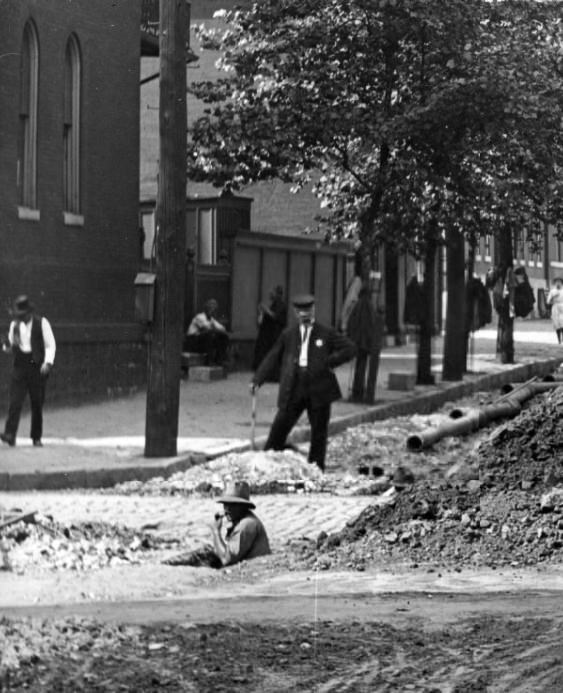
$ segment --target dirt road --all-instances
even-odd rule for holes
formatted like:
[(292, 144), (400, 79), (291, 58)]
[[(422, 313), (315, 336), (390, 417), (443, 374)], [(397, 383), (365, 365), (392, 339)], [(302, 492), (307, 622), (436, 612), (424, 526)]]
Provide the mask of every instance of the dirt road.
[[(410, 691), (452, 693), (485, 691), (499, 693), (557, 693), (563, 689), (563, 665), (561, 631), (563, 624), (563, 600), (560, 593), (527, 592), (515, 594), (435, 594), (342, 595), (269, 598), (186, 600), (34, 608), (34, 622), (16, 620), (9, 623), (10, 645), (32, 654), (0, 682), (0, 690), (13, 691), (27, 689), (38, 691), (145, 691), (162, 689), (170, 691), (278, 693), (282, 691), (314, 691), (320, 693)], [(37, 617), (49, 619), (39, 625)]]

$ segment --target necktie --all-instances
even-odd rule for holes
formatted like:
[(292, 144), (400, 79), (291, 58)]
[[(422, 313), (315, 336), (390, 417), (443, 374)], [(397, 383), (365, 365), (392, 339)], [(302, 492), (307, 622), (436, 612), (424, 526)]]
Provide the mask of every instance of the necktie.
[(299, 356), (299, 366), (304, 367), (308, 366), (307, 357), (307, 350), (309, 333), (310, 329), (310, 325), (303, 325), (301, 331), (301, 344)]

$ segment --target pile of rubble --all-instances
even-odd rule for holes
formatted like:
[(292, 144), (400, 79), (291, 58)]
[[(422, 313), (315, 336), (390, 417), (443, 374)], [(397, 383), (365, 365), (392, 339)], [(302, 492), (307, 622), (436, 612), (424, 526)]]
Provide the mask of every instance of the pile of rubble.
[[(303, 451), (289, 449), (281, 452), (269, 451), (253, 451), (227, 454), (166, 478), (156, 477), (144, 482), (138, 481), (124, 482), (104, 492), (128, 495), (172, 495), (214, 497), (221, 495), (227, 481), (244, 478), (249, 482), (252, 495), (280, 493), (326, 493), (352, 495), (380, 494), (391, 487), (393, 477), (398, 467), (412, 468), (416, 477), (433, 477), (442, 478), (457, 460), (471, 452), (487, 432), (479, 432), (470, 437), (445, 438), (429, 449), (419, 453), (408, 452), (404, 443), (410, 434), (419, 432), (430, 426), (436, 426), (448, 420), (454, 404), (450, 403), (434, 414), (405, 416), (353, 427), (329, 439), (325, 475), (316, 466), (309, 464)], [(458, 406), (476, 406), (485, 395), (479, 392), (472, 398), (456, 404)], [(306, 451), (308, 443), (301, 447)]]
[(137, 533), (127, 528), (99, 522), (91, 522), (66, 526), (53, 520), (53, 518), (36, 513), (31, 513), (21, 520), (9, 523), (0, 530), (0, 569), (21, 573), (30, 571), (41, 572), (56, 570), (71, 570), (80, 571), (91, 570), (115, 565), (139, 563), (153, 556), (155, 551), (162, 548), (163, 539), (152, 536), (146, 533)]
[(168, 478), (156, 477), (145, 482), (132, 481), (120, 484), (106, 492), (128, 495), (175, 495), (207, 497), (216, 497), (222, 494), (227, 483), (235, 479), (244, 479), (248, 481), (252, 495), (287, 493), (331, 493), (338, 492), (352, 494), (374, 493), (381, 486), (381, 482), (346, 471), (337, 475), (324, 475), (316, 465), (309, 464), (302, 453), (292, 450), (286, 450), (281, 452), (267, 451), (252, 451), (241, 453), (231, 453), (181, 472), (175, 473)]
[[(517, 418), (502, 425), (457, 467), (457, 473), (444, 480), (419, 480), (399, 491), (388, 495), (384, 502), (369, 507), (355, 520), (338, 533), (319, 536), (316, 542), (296, 542), (293, 546), (296, 562), (325, 569), (336, 567), (352, 567), (361, 570), (368, 565), (388, 560), (416, 565), (423, 564), (455, 569), (464, 566), (516, 566), (563, 561), (563, 438), (561, 432), (561, 412), (563, 405), (563, 387), (549, 394), (538, 396)], [(480, 471), (480, 482), (470, 470)]]

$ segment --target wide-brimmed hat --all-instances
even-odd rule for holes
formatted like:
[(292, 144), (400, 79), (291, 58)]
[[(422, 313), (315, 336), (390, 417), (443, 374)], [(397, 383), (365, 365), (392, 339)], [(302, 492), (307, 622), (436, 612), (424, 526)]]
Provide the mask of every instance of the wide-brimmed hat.
[(250, 492), (249, 484), (245, 481), (235, 481), (227, 484), (225, 488), (225, 494), (217, 499), (217, 503), (239, 504), (244, 505), (250, 508), (255, 508), (255, 505), (249, 500)]
[(293, 297), (292, 301), (293, 305), (297, 308), (305, 308), (303, 309), (310, 308), (314, 304), (315, 300), (314, 296), (310, 294), (300, 294)]
[(27, 314), (33, 311), (33, 305), (30, 301), (27, 295), (21, 295), (15, 299), (13, 306), (13, 312), (16, 317), (22, 316)]

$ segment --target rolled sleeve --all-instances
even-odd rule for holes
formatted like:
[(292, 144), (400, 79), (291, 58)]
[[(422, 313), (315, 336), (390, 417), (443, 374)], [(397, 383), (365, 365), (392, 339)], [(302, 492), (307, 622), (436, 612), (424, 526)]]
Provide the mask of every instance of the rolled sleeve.
[(43, 317), (41, 322), (42, 332), (45, 350), (45, 355), (44, 362), (50, 365), (54, 365), (56, 350), (56, 343), (51, 325), (47, 319)]

